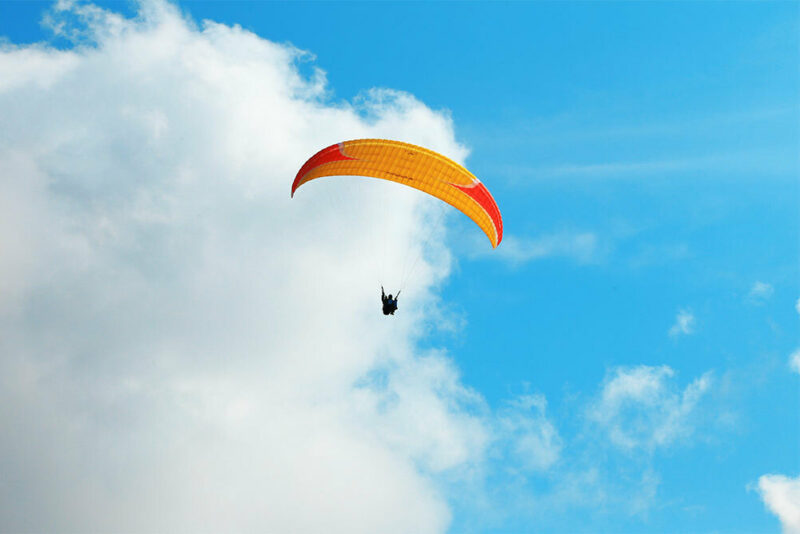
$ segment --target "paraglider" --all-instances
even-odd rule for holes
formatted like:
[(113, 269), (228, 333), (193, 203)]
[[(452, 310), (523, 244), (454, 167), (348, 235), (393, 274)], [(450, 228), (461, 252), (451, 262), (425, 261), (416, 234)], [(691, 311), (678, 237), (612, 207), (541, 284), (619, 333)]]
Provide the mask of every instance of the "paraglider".
[[(503, 236), (503, 226), (501, 214), (494, 199), (485, 186), (467, 169), (450, 159), (429, 149), (403, 142), (383, 139), (358, 139), (338, 143), (322, 149), (304, 163), (298, 172), (292, 185), (291, 192), (292, 198), (300, 186), (315, 179), (328, 176), (356, 176), (369, 177), (396, 182), (422, 191), (442, 200), (462, 212), (479, 226), (490, 240), (493, 248), (499, 246)], [(396, 297), (386, 296), (382, 289), (383, 310), (385, 315), (393, 314), (397, 307)], [(388, 307), (386, 298), (391, 301)]]
[(399, 296), (400, 292), (399, 290), (393, 299), (392, 294), (386, 295), (383, 286), (381, 286), (381, 290), (382, 310), (384, 315), (394, 315), (394, 312), (397, 310), (398, 304), (397, 300)]

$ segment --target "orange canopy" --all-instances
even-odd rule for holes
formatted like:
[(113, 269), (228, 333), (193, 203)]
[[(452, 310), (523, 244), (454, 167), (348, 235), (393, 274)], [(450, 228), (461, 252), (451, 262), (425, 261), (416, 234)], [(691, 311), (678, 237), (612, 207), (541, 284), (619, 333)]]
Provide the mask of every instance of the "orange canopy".
[(483, 184), (465, 168), (448, 158), (428, 149), (399, 141), (376, 139), (362, 139), (341, 142), (323, 149), (309, 159), (298, 172), (292, 186), (292, 196), (301, 185), (314, 179), (327, 176), (362, 176), (394, 181), (425, 192), (444, 201), (463, 212), (485, 232), (494, 248), (501, 242), (503, 233), (501, 214), (492, 196)]

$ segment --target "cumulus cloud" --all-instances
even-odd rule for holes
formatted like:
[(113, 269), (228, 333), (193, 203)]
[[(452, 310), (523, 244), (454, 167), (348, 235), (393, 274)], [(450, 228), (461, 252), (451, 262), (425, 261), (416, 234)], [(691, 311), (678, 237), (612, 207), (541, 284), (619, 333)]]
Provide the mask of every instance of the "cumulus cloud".
[(790, 355), (789, 360), (789, 365), (792, 370), (800, 375), (800, 349), (797, 349)]
[(370, 251), (383, 240), (395, 244), (385, 252), (383, 280), (401, 280), (402, 254), (420, 251), (422, 227), (438, 232), (433, 205), (417, 194), (393, 194), (393, 220), (381, 217), (378, 187), (321, 181), (289, 200), (289, 186), (299, 164), (321, 147), (346, 138), (387, 136), (422, 144), (462, 161), (467, 151), (455, 141), (450, 119), (403, 93), (371, 90), (354, 103), (330, 103), (323, 71), (301, 76), (298, 66), (309, 55), (290, 46), (272, 43), (244, 30), (206, 21), (199, 28), (167, 3), (146, 0), (135, 20), (90, 5), (61, 2), (47, 17), (53, 31), (77, 43), (70, 50), (5, 44), (0, 50), (0, 351), (0, 531), (107, 531), (438, 532), (446, 530), (451, 512), (431, 475), (480, 460), (488, 439), (478, 396), (460, 384), (456, 370), (441, 353), (419, 354), (413, 342), (436, 308), (435, 287), (450, 272), (448, 251), (429, 242), (399, 315), (387, 322), (376, 306), (380, 272)]
[(759, 304), (763, 303), (773, 295), (774, 289), (771, 284), (759, 281), (756, 281), (748, 293), (748, 298), (753, 302)]
[(767, 508), (780, 519), (784, 534), (800, 534), (800, 477), (793, 478), (777, 474), (768, 474), (760, 477), (758, 481), (758, 490)]
[(587, 412), (589, 420), (600, 427), (613, 445), (625, 450), (639, 449), (650, 451), (668, 446), (692, 435), (696, 426), (695, 414), (698, 404), (711, 385), (711, 376), (709, 372), (694, 380), (681, 391), (672, 381), (675, 372), (668, 366), (643, 366), (617, 368), (607, 376), (597, 399), (589, 407)]
[[(556, 424), (547, 415), (547, 401), (541, 394), (523, 395), (509, 402), (496, 416), (499, 426), (495, 434), (504, 437), (501, 455), (495, 448), (493, 456), (504, 461), (490, 475), (501, 482), (493, 490), (492, 498), (503, 503), (499, 511), (532, 521), (547, 519), (556, 510), (562, 514), (577, 510), (604, 510), (645, 517), (657, 502), (661, 477), (654, 465), (655, 456), (679, 445), (689, 445), (697, 438), (704, 423), (709, 421), (708, 399), (712, 384), (711, 372), (706, 372), (683, 387), (677, 382), (675, 371), (669, 366), (618, 367), (608, 372), (596, 396), (585, 399), (576, 398), (572, 411), (578, 416)], [(577, 433), (561, 435), (557, 427), (577, 429)]]
[(680, 310), (676, 316), (675, 323), (669, 330), (669, 336), (674, 337), (681, 335), (688, 335), (694, 333), (695, 321), (694, 314), (687, 310)]
[(433, 352), (407, 362), (391, 362), (373, 370), (358, 383), (356, 412), (370, 422), (369, 427), (373, 435), (423, 466), (430, 472), (437, 472), (469, 464), (478, 458), (490, 440), (488, 408), (481, 395), (460, 383), (458, 370), (444, 355)]
[(599, 251), (598, 238), (593, 232), (563, 232), (532, 238), (521, 238), (511, 235), (505, 236), (501, 247), (487, 252), (484, 247), (476, 247), (475, 255), (505, 261), (516, 266), (532, 261), (553, 257), (565, 257), (581, 262), (589, 262), (595, 260)]

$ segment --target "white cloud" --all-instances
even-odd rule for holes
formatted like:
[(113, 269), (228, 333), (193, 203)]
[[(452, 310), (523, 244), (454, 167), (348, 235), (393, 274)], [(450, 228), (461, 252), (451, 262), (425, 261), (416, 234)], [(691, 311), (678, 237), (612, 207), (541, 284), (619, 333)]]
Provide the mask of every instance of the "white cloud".
[(638, 268), (653, 265), (662, 265), (668, 263), (679, 261), (684, 261), (691, 256), (691, 251), (689, 247), (686, 243), (672, 243), (654, 244), (646, 243), (641, 245), (641, 249), (632, 256), (629, 261), (631, 266)]
[(694, 333), (695, 317), (689, 310), (680, 310), (676, 317), (675, 324), (670, 328), (669, 333), (670, 336), (675, 337), (682, 334), (687, 335)]
[(672, 172), (693, 169), (716, 168), (717, 164), (724, 162), (724, 158), (717, 156), (705, 156), (692, 158), (640, 161), (607, 162), (583, 164), (565, 164), (541, 169), (540, 172), (557, 176), (583, 176), (587, 177), (640, 175), (656, 173)]
[(784, 534), (800, 534), (800, 477), (792, 478), (783, 475), (773, 474), (760, 476), (758, 483), (758, 489), (765, 504), (769, 510), (779, 518)]
[(800, 315), (800, 298), (798, 298), (795, 304), (795, 309)]
[[(479, 461), (487, 439), (478, 397), (460, 384), (456, 371), (441, 354), (416, 355), (414, 340), (434, 307), (433, 287), (449, 273), (448, 252), (433, 241), (394, 319), (380, 315), (376, 290), (381, 279), (371, 245), (384, 239), (395, 245), (386, 251), (384, 279), (399, 283), (402, 258), (429, 219), (430, 205), (419, 194), (393, 193), (393, 218), (381, 217), (378, 187), (321, 181), (289, 200), (289, 187), (299, 165), (319, 148), (345, 138), (389, 136), (423, 144), (462, 161), (467, 151), (455, 142), (451, 121), (408, 95), (387, 91), (367, 92), (357, 105), (327, 102), (324, 73), (303, 78), (295, 64), (308, 56), (292, 47), (269, 42), (243, 30), (206, 21), (199, 29), (166, 4), (148, 0), (135, 21), (86, 5), (59, 4), (49, 21), (57, 31), (84, 44), (67, 51), (38, 46), (0, 48), (0, 354), (0, 531), (104, 531), (441, 532), (447, 528), (450, 511), (431, 474)], [(384, 382), (364, 384), (364, 376), (383, 368)]]
[(368, 427), (376, 439), (387, 442), (395, 449), (425, 466), (428, 471), (437, 472), (467, 464), (479, 458), (489, 442), (489, 429), (487, 425), (487, 408), (481, 396), (460, 383), (458, 371), (443, 355), (431, 353), (426, 356), (402, 363), (392, 362), (375, 370), (362, 381), (356, 396), (355, 413), (360, 413), (362, 418), (370, 421)]
[(542, 394), (523, 395), (510, 402), (505, 410), (498, 415), (498, 435), (502, 437), (503, 442), (509, 446), (514, 465), (518, 465), (523, 471), (534, 472), (546, 471), (558, 461), (562, 447), (562, 440), (556, 428), (546, 415), (547, 400)]
[(613, 444), (625, 450), (643, 449), (652, 450), (665, 447), (690, 436), (696, 427), (695, 418), (697, 405), (711, 385), (711, 373), (706, 373), (693, 381), (681, 392), (671, 381), (675, 372), (668, 366), (657, 367), (641, 365), (636, 367), (622, 367), (616, 369), (606, 377), (598, 399), (588, 409), (589, 420), (596, 424), (606, 433)]
[(597, 396), (585, 402), (577, 397), (570, 413), (580, 414), (578, 419), (565, 421), (565, 427), (577, 429), (577, 433), (563, 437), (546, 413), (547, 403), (543, 395), (524, 395), (508, 403), (507, 409), (497, 411), (497, 420), (500, 424), (495, 434), (503, 437), (503, 450), (493, 449), (491, 457), (503, 460), (490, 474), (500, 481), (492, 490), (493, 509), (531, 521), (540, 521), (549, 517), (556, 511), (563, 516), (577, 510), (603, 510), (644, 517), (657, 505), (661, 477), (653, 465), (655, 454), (679, 445), (689, 445), (700, 433), (710, 414), (705, 404), (712, 382), (711, 373), (706, 373), (681, 388), (675, 379), (675, 373), (669, 366), (641, 366), (615, 368), (608, 373)]
[(752, 302), (758, 303), (762, 303), (770, 298), (774, 294), (774, 289), (771, 284), (759, 281), (756, 281), (749, 292), (748, 297)]
[(591, 232), (581, 232), (575, 233), (563, 232), (554, 234), (546, 235), (531, 239), (521, 238), (511, 235), (505, 236), (501, 245), (496, 249), (488, 251), (482, 246), (476, 248), (475, 254), (484, 257), (506, 261), (514, 265), (520, 265), (528, 262), (551, 257), (566, 257), (581, 262), (589, 262), (595, 259), (599, 251), (597, 236)]
[(789, 365), (792, 370), (800, 375), (800, 349), (797, 349), (790, 355), (789, 360)]
[(555, 179), (562, 181), (566, 179), (637, 179), (649, 175), (679, 174), (689, 171), (725, 171), (736, 173), (757, 169), (759, 163), (771, 158), (774, 162), (764, 171), (771, 174), (784, 173), (790, 170), (780, 158), (775, 158), (777, 152), (770, 150), (754, 149), (749, 151), (727, 152), (723, 151), (705, 156), (680, 158), (631, 161), (609, 161), (590, 163), (567, 163), (541, 166), (507, 165), (501, 166), (494, 172), (507, 175), (517, 183)]

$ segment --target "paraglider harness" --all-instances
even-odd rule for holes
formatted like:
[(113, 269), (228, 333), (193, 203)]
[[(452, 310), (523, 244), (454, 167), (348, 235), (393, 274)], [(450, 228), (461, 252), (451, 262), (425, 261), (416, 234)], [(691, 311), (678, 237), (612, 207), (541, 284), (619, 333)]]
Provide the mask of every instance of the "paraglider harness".
[(397, 309), (397, 298), (399, 297), (400, 291), (393, 299), (391, 293), (388, 297), (385, 293), (383, 286), (381, 286), (382, 294), (381, 298), (383, 306), (382, 309), (384, 315), (394, 315), (394, 313)]

